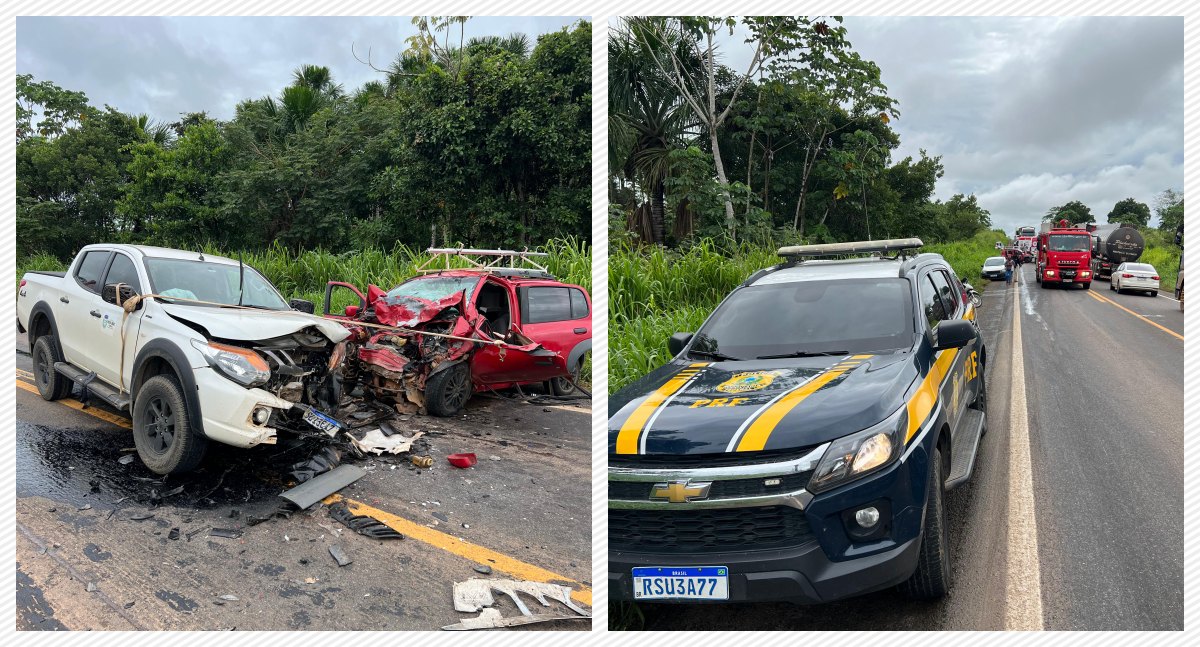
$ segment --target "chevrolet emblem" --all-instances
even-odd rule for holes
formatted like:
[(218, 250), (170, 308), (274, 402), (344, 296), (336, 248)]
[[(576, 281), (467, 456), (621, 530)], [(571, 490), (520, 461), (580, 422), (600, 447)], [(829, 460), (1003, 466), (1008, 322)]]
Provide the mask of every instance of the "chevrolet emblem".
[(650, 495), (650, 499), (664, 499), (672, 503), (683, 503), (707, 498), (712, 482), (700, 483), (693, 483), (687, 480), (655, 484)]

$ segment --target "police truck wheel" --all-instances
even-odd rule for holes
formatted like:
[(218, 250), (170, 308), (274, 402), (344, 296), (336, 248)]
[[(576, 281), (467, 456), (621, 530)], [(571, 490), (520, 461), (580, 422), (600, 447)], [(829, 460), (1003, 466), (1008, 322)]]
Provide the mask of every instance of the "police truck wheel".
[(912, 600), (932, 600), (944, 597), (950, 588), (951, 570), (946, 513), (943, 489), (944, 480), (941, 451), (935, 447), (932, 455), (927, 486), (928, 493), (917, 569), (908, 580), (899, 585), (900, 591)]
[(41, 397), (45, 400), (52, 401), (64, 398), (71, 394), (72, 382), (54, 369), (55, 363), (63, 361), (61, 350), (54, 335), (43, 335), (37, 339), (34, 345), (32, 354), (35, 380)]
[(156, 375), (146, 381), (138, 392), (133, 409), (133, 428), (135, 444), (140, 459), (153, 472), (164, 475), (188, 472), (196, 468), (204, 457), (208, 439), (192, 427), (182, 389), (173, 375)]
[(457, 414), (465, 405), (471, 394), (470, 368), (466, 362), (462, 362), (434, 374), (427, 379), (425, 391), (425, 402), (427, 411), (433, 415), (441, 417), (447, 417)]

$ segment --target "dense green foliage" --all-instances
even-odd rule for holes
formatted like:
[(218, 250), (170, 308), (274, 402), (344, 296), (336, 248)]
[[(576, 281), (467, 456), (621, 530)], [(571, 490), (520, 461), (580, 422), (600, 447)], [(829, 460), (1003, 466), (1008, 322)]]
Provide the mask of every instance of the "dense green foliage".
[(1149, 206), (1131, 197), (1117, 202), (1107, 216), (1107, 222), (1112, 223), (1131, 223), (1144, 227), (1148, 225), (1151, 215)]
[(718, 32), (729, 29), (734, 18), (634, 18), (622, 20), (609, 34), (609, 165), (612, 238), (670, 245), (687, 244), (690, 238), (723, 237), (746, 241), (827, 241), (914, 236), (933, 243), (964, 239), (991, 227), (990, 213), (971, 196), (957, 195), (945, 202), (933, 199), (937, 179), (944, 173), (940, 157), (925, 152), (893, 163), (889, 154), (901, 143), (889, 124), (899, 113), (881, 80), (879, 66), (854, 52), (839, 18), (747, 17), (739, 19), (750, 40), (742, 46), (754, 54), (748, 69), (732, 69), (697, 53), (707, 51)]
[[(778, 263), (777, 246), (744, 244), (723, 249), (708, 239), (686, 250), (671, 250), (660, 247), (638, 248), (625, 244), (616, 245), (609, 254), (609, 390), (614, 392), (670, 360), (667, 341), (674, 332), (696, 331), (721, 300), (755, 271)], [(999, 231), (983, 231), (967, 240), (928, 246), (921, 251), (938, 253), (945, 257), (959, 276), (983, 291), (987, 286), (978, 273), (985, 258), (995, 255), (994, 243), (1007, 243), (1007, 237)]]
[(1145, 241), (1145, 249), (1138, 262), (1151, 264), (1158, 272), (1160, 276), (1160, 286), (1162, 291), (1169, 294), (1174, 290), (1176, 284), (1180, 259), (1182, 248), (1175, 244), (1173, 232), (1166, 232), (1145, 227), (1139, 227)]
[(533, 246), (564, 235), (590, 239), (591, 25), (587, 23), (540, 36), (533, 48), (526, 37), (465, 39), (462, 48), (436, 46), (442, 31), (463, 28), (463, 19), (420, 22), (424, 32), (381, 78), (351, 92), (341, 88), (324, 67), (303, 65), (277, 96), (241, 101), (230, 121), (215, 121), (203, 113), (182, 115), (177, 123), (161, 124), (108, 107), (92, 108), (85, 96), (23, 74), (17, 78), (17, 234), (19, 258), (43, 251), (65, 261), (82, 245), (95, 242), (131, 242), (190, 248), (207, 242), (225, 249), (253, 250), (276, 244), (292, 250), (321, 248), (336, 253), (351, 249), (440, 244), (485, 247)]

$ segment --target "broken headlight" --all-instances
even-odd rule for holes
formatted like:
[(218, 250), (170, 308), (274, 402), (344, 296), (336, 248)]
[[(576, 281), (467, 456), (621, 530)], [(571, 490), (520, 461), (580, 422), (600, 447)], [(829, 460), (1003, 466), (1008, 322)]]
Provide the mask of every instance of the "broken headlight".
[(265, 360), (257, 353), (251, 350), (239, 347), (193, 339), (191, 344), (204, 355), (210, 364), (226, 377), (245, 387), (252, 387), (264, 384), (270, 379), (270, 369)]
[(897, 459), (904, 449), (906, 432), (908, 427), (907, 407), (901, 407), (884, 421), (867, 429), (833, 441), (825, 452), (808, 485), (808, 490), (813, 493), (825, 491), (879, 470)]

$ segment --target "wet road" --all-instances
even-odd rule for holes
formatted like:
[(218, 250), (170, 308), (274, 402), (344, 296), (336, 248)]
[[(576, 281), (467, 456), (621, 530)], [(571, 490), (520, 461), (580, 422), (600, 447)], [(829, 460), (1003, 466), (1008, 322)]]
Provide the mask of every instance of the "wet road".
[[(119, 463), (133, 445), (127, 422), (113, 411), (71, 409), (72, 399), (48, 404), (31, 390), (29, 357), (17, 354), (17, 629), (156, 629), (211, 630), (308, 629), (319, 630), (436, 629), (475, 616), (452, 609), (452, 583), (478, 577), (551, 580), (573, 587), (575, 601), (590, 605), (590, 414), (587, 406), (543, 406), (476, 396), (460, 419), (413, 416), (401, 424), (424, 432), (436, 466), (420, 471), (401, 457), (359, 461), (369, 475), (341, 492), (359, 514), (373, 514), (406, 535), (402, 540), (379, 540), (357, 535), (329, 517), (325, 509), (248, 525), (250, 517), (267, 515), (278, 507), (287, 466), (303, 457), (288, 456), (281, 446), (247, 450), (216, 448), (197, 473), (161, 480), (136, 461)], [(479, 465), (462, 471), (447, 464), (446, 454), (475, 451)], [(589, 620), (532, 625), (544, 629), (589, 629)], [(354, 562), (339, 568), (328, 550), (336, 543)], [(213, 537), (213, 528), (242, 530), (239, 538)], [(509, 601), (496, 604), (508, 616), (520, 614)], [(491, 566), (490, 577), (475, 571)]]
[[(989, 432), (983, 439), (972, 482), (947, 495), (954, 581), (950, 596), (936, 603), (915, 603), (890, 590), (819, 607), (778, 604), (700, 606), (640, 605), (644, 624), (628, 615), (627, 624), (661, 630), (687, 629), (996, 630), (1011, 628), (1077, 629), (1183, 629), (1183, 316), (1174, 300), (1110, 292), (1106, 282), (1096, 282), (1091, 291), (1039, 288), (1029, 266), (1023, 268), (1023, 283), (1006, 290), (1003, 283), (989, 284), (978, 319), (988, 341)], [(1029, 461), (1016, 460), (1024, 442)], [(1013, 346), (1019, 325), (1020, 348)], [(610, 622), (621, 612), (613, 607)]]

